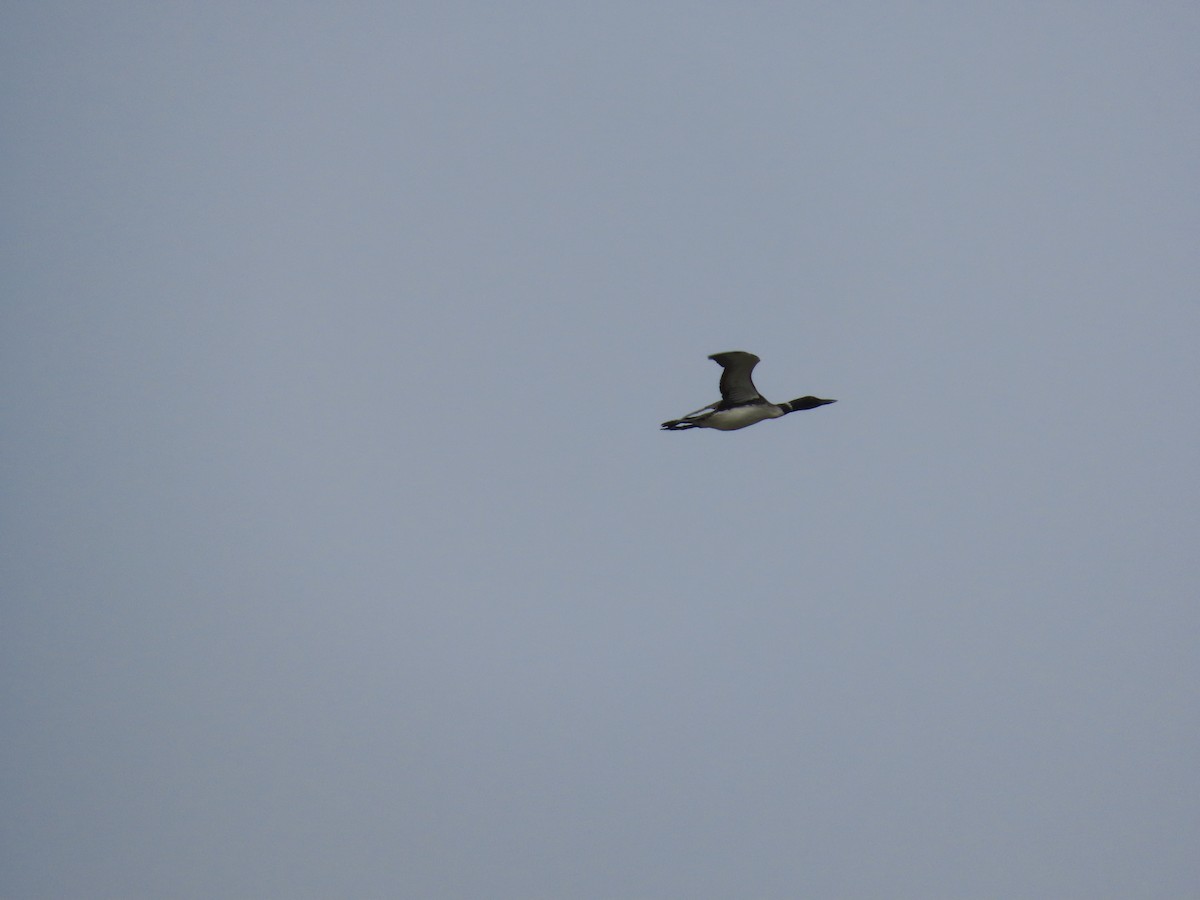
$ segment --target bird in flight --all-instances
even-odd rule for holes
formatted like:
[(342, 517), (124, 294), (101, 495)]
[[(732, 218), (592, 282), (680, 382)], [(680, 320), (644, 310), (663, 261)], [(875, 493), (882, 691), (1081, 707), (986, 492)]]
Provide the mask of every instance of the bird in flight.
[(780, 404), (771, 404), (756, 390), (750, 374), (760, 358), (743, 350), (714, 354), (709, 357), (723, 368), (720, 384), (721, 400), (677, 419), (662, 423), (661, 428), (665, 430), (681, 430), (700, 427), (728, 431), (740, 429), (766, 419), (777, 418), (794, 411), (811, 409), (837, 401), (808, 396)]

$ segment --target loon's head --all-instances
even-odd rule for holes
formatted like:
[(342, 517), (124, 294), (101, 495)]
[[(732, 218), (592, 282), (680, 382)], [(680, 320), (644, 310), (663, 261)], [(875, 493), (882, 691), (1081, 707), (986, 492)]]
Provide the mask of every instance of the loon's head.
[(791, 401), (788, 405), (792, 411), (812, 409), (824, 405), (835, 403), (838, 401), (831, 399), (824, 399), (812, 396), (808, 396)]

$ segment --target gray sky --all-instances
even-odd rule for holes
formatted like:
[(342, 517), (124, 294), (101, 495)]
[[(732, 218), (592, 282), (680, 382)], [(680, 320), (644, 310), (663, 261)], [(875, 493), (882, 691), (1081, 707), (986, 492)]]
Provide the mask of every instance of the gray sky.
[[(1200, 552), (1200, 253), (1200, 8), (1190, 3), (702, 3), (108, 4), (12, 2), (1, 15), (3, 271), (3, 819), (0, 895), (16, 898), (1175, 898), (1200, 895)], [(775, 401), (814, 393), (840, 402), (734, 433), (659, 433), (658, 423), (717, 399), (714, 351), (758, 353), (757, 386)]]

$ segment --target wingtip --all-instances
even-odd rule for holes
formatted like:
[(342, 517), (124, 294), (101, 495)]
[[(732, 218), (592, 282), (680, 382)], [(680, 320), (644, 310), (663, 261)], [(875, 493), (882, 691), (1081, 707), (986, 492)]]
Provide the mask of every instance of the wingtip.
[(737, 350), (733, 351), (726, 351), (709, 355), (709, 359), (724, 365), (723, 361), (728, 361), (733, 358), (751, 360), (756, 363), (760, 361), (760, 358), (753, 354), (746, 351)]

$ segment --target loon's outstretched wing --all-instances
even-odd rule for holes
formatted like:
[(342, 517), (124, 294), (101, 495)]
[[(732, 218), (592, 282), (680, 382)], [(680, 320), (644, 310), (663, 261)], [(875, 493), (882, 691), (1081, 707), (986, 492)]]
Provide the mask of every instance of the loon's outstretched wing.
[(763, 400), (762, 395), (758, 392), (751, 379), (751, 372), (759, 361), (759, 357), (745, 351), (731, 351), (712, 355), (708, 357), (723, 367), (720, 383), (723, 405), (732, 406)]

